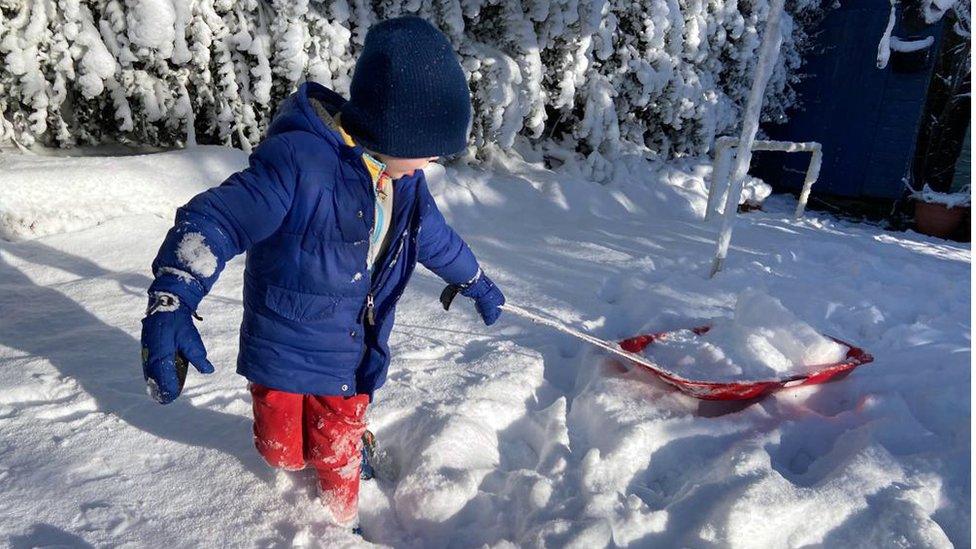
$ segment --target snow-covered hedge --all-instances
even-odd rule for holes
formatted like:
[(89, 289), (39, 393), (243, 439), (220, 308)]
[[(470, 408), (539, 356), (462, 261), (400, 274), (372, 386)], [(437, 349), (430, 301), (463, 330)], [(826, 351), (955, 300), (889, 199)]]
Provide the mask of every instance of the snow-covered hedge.
[[(666, 156), (706, 151), (716, 134), (733, 131), (749, 84), (769, 0), (197, 0), (0, 0), (0, 142), (60, 146), (118, 141), (167, 146), (198, 140), (247, 148), (258, 142), (277, 102), (305, 79), (320, 81), (345, 95), (367, 28), (380, 19), (413, 12), (431, 20), (450, 37), (469, 77), (474, 103), (473, 150), (492, 143), (507, 149), (518, 135), (534, 140), (555, 137), (599, 164), (629, 143)], [(783, 55), (771, 82), (766, 116), (778, 117), (795, 100), (790, 86), (796, 79), (808, 24), (821, 14), (821, 0), (789, 1)]]

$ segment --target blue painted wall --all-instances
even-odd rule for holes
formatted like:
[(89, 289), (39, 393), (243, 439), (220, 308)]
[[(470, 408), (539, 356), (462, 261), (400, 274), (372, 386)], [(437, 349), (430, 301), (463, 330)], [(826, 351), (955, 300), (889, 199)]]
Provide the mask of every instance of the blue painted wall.
[[(820, 141), (825, 149), (820, 181), (813, 188), (813, 194), (861, 198), (898, 199), (904, 189), (902, 179), (908, 172), (938, 46), (939, 24), (912, 34), (912, 39), (931, 34), (936, 40), (927, 53), (907, 55), (894, 52), (885, 70), (876, 67), (878, 43), (888, 22), (890, 5), (888, 0), (846, 0), (826, 16), (802, 72), (808, 76), (797, 87), (802, 107), (789, 113), (791, 118), (785, 125), (764, 125), (763, 129), (770, 138), (794, 141)], [(796, 192), (801, 186), (809, 155), (756, 152), (750, 172), (764, 179), (780, 192)], [(905, 38), (909, 34), (900, 20), (893, 34)]]

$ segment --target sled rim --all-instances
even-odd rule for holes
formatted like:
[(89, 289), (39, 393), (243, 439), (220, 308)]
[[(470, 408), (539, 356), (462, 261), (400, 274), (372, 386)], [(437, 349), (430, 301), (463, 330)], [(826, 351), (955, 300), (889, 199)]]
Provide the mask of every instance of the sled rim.
[[(707, 400), (746, 400), (759, 397), (780, 389), (824, 383), (845, 374), (862, 365), (873, 362), (873, 356), (861, 348), (838, 338), (824, 334), (833, 341), (848, 348), (845, 358), (839, 362), (809, 366), (807, 373), (787, 376), (783, 378), (733, 381), (706, 381), (685, 378), (664, 368), (654, 369), (641, 364), (662, 380), (682, 392), (696, 398)], [(634, 353), (639, 353), (657, 341), (664, 339), (676, 330), (634, 336), (619, 341), (618, 345), (625, 350)], [(703, 335), (711, 329), (710, 324), (689, 328), (697, 336)]]

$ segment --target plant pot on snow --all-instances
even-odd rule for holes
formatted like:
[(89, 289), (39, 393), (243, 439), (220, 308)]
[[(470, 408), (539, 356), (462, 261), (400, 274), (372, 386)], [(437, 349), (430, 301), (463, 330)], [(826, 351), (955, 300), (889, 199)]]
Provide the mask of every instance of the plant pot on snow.
[(918, 232), (931, 236), (946, 239), (953, 235), (960, 226), (965, 215), (970, 210), (970, 206), (961, 207), (957, 206), (951, 207), (941, 203), (933, 203), (916, 200), (914, 214), (915, 227)]
[(958, 232), (963, 220), (969, 218), (971, 198), (970, 189), (968, 185), (962, 188), (959, 192), (951, 193), (942, 193), (933, 190), (926, 184), (921, 191), (912, 190), (910, 197), (915, 200), (914, 215), (915, 226), (917, 231), (923, 234), (945, 239), (954, 237)]

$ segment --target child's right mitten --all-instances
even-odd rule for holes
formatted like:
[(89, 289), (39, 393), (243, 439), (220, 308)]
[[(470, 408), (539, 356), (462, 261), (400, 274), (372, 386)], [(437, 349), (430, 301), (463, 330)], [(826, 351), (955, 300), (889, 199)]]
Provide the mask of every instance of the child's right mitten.
[(208, 374), (213, 372), (214, 368), (207, 358), (206, 351), (199, 333), (193, 322), (194, 314), (176, 295), (164, 292), (155, 292), (150, 295), (149, 306), (145, 317), (142, 321), (142, 365), (149, 395), (159, 403), (166, 404), (176, 399), (182, 390), (186, 374), (187, 361), (201, 373)]

